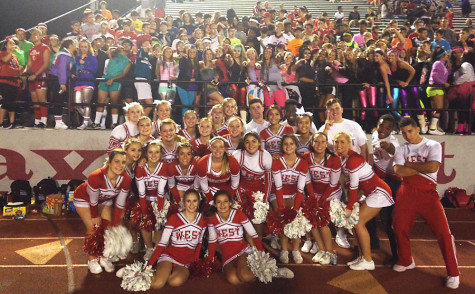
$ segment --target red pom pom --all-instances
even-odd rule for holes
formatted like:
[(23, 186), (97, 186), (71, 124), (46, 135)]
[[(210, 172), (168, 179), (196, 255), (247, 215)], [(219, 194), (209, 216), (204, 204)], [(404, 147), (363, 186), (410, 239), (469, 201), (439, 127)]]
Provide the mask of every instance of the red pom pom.
[(93, 234), (90, 234), (86, 235), (86, 236), (83, 248), (84, 252), (90, 256), (99, 257), (103, 256), (104, 248), (104, 231), (102, 227), (100, 226), (96, 226), (95, 225)]
[(125, 218), (129, 220), (131, 219), (132, 210), (134, 209), (138, 202), (138, 197), (132, 196), (134, 197), (129, 197), (126, 201), (124, 216), (124, 218)]
[(221, 263), (216, 259), (212, 261), (207, 259), (201, 259), (191, 263), (189, 267), (190, 277), (191, 280), (196, 280), (208, 278), (210, 277), (212, 273), (219, 272), (221, 271), (222, 267)]
[(142, 211), (140, 203), (137, 201), (136, 205), (134, 207), (131, 211), (130, 216), (130, 220), (135, 229), (141, 230), (145, 230), (150, 232), (155, 230), (155, 227), (156, 219), (154, 214), (151, 205), (147, 205), (147, 213), (144, 215)]
[(206, 201), (204, 201), (201, 207), (201, 213), (205, 214), (206, 213), (211, 209), (211, 205)]
[(312, 224), (314, 228), (324, 227), (329, 224), (329, 207), (322, 207), (318, 204), (318, 200), (314, 197), (310, 197), (302, 204), (302, 211), (305, 216)]
[(254, 219), (254, 202), (252, 199), (252, 197), (248, 197), (247, 195), (242, 195), (242, 202), (240, 202), (241, 208), (241, 209), (246, 216), (251, 220)]
[(270, 231), (276, 234), (276, 235), (280, 235), (283, 234), (284, 229), (285, 225), (293, 221), (297, 215), (297, 211), (294, 210), (289, 208), (285, 208), (283, 209), (269, 212), (267, 218), (267, 225)]

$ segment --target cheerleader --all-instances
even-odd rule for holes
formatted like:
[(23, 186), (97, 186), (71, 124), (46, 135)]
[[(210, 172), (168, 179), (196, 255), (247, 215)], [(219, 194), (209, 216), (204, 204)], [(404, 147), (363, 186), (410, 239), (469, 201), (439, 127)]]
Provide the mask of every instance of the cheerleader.
[(187, 142), (187, 140), (181, 136), (177, 135), (177, 126), (175, 122), (171, 119), (166, 119), (161, 122), (160, 130), (161, 140), (160, 138), (162, 149), (162, 159), (168, 163), (172, 162), (175, 158), (177, 148), (180, 142), (181, 143)]
[(346, 215), (349, 216), (353, 208), (353, 206), (358, 200), (358, 191), (360, 188), (366, 197), (361, 207), (359, 213), (359, 220), (355, 227), (358, 241), (362, 256), (352, 261), (347, 263), (352, 270), (375, 270), (375, 265), (371, 255), (370, 237), (366, 227), (366, 223), (377, 215), (382, 207), (392, 206), (394, 203), (389, 186), (376, 175), (370, 166), (361, 155), (351, 150), (351, 136), (343, 131), (335, 135), (334, 140), (334, 145), (335, 151), (342, 159), (342, 171), (345, 177), (349, 192), (348, 203), (346, 209)]
[(141, 116), (138, 121), (138, 129), (139, 133), (136, 137), (142, 144), (143, 145), (151, 141), (155, 140), (155, 139), (151, 134), (153, 129), (151, 119), (147, 116)]
[(167, 284), (174, 287), (183, 285), (188, 280), (189, 274), (188, 266), (195, 260), (199, 259), (201, 244), (206, 227), (206, 222), (201, 213), (198, 212), (200, 195), (196, 190), (190, 189), (184, 193), (183, 197), (184, 207), (184, 211), (171, 215), (167, 220), (166, 225), (159, 243), (148, 264), (153, 266), (158, 258), (158, 263), (155, 274), (151, 284), (152, 289), (159, 289), (163, 287)]
[[(341, 187), (339, 182), (341, 173), (341, 161), (339, 157), (328, 150), (327, 136), (324, 133), (320, 132), (311, 136), (311, 140), (310, 151), (305, 153), (304, 158), (308, 165), (310, 178), (306, 185), (309, 197), (316, 198), (318, 202), (318, 206), (323, 209), (321, 210), (322, 216), (328, 220), (330, 219), (329, 212), (329, 201), (334, 198), (340, 199), (342, 192)], [(304, 247), (306, 245), (311, 253), (315, 254), (311, 261), (324, 265), (330, 263), (330, 258), (333, 251), (332, 246), (332, 236), (327, 224), (322, 224), (322, 226), (312, 228), (311, 232), (316, 242), (312, 246), (311, 241), (306, 241)], [(305, 251), (302, 247), (304, 253)]]
[(253, 251), (243, 236), (245, 232), (250, 235), (254, 244), (259, 251), (263, 251), (263, 246), (254, 228), (247, 217), (242, 211), (231, 208), (233, 200), (229, 193), (223, 190), (218, 190), (214, 196), (213, 199), (217, 212), (208, 218), (209, 246), (208, 250), (209, 254), (207, 258), (211, 260), (214, 258), (217, 245), (219, 244), (222, 257), (223, 271), (229, 283), (237, 285), (243, 282), (250, 282), (255, 280), (255, 277), (247, 265), (247, 256)]
[[(125, 170), (126, 164), (126, 152), (122, 149), (114, 149), (109, 154), (105, 167), (95, 170), (89, 175), (88, 180), (77, 188), (74, 193), (74, 204), (77, 212), (86, 227), (86, 236), (93, 234), (95, 226), (102, 226), (107, 227), (110, 223), (114, 226), (118, 225), (122, 217), (125, 206), (125, 202), (131, 186), (131, 179), (127, 174)], [(108, 272), (114, 272), (114, 266), (107, 257), (97, 257), (89, 255), (88, 268), (91, 273), (97, 274), (102, 272), (102, 267)], [(112, 211), (112, 205), (115, 203), (114, 211)]]
[(224, 120), (224, 124), (227, 124), (230, 118), (237, 116), (238, 111), (238, 107), (236, 102), (237, 101), (232, 98), (225, 98), (223, 101), (222, 105), (223, 105)]
[(160, 127), (161, 121), (171, 117), (171, 104), (170, 102), (165, 100), (161, 100), (161, 101), (156, 102), (156, 106), (154, 112), (152, 127), (153, 126), (152, 136), (156, 138), (160, 137)]
[[(158, 203), (158, 208), (159, 210), (163, 209), (165, 192), (165, 187), (167, 183), (167, 168), (165, 162), (161, 161), (162, 149), (158, 140), (156, 140), (147, 144), (145, 148), (144, 148), (146, 161), (145, 165), (137, 167), (136, 174), (136, 180), (139, 196), (139, 201), (142, 215), (155, 218), (151, 205), (154, 201)], [(142, 236), (146, 247), (146, 252), (144, 256), (144, 260), (149, 260), (153, 252), (152, 232), (144, 229), (141, 229)], [(161, 232), (155, 230), (155, 244), (160, 240)]]
[(297, 126), (298, 142), (297, 151), (296, 151), (299, 156), (303, 156), (305, 152), (310, 151), (312, 133), (309, 131), (311, 131), (312, 123), (312, 114), (310, 113), (305, 113), (298, 116), (297, 117)]
[(184, 114), (183, 118), (184, 128), (179, 130), (178, 135), (179, 135), (185, 138), (189, 141), (191, 141), (196, 138), (199, 137), (199, 132), (197, 122), (198, 124), (199, 117), (196, 111), (194, 110), (187, 110)]
[[(240, 179), (238, 199), (237, 200), (241, 202), (245, 199), (253, 202), (252, 193), (259, 191), (264, 193), (264, 197), (263, 202), (266, 203), (272, 186), (271, 174), (272, 170), (272, 156), (266, 151), (261, 149), (261, 140), (256, 132), (249, 132), (244, 135), (243, 144), (240, 149), (236, 150), (233, 155), (237, 160), (240, 166)], [(264, 224), (256, 224), (255, 227), (259, 236), (263, 236)]]
[(224, 136), (225, 141), (226, 139), (227, 150), (228, 152), (232, 153), (237, 150), (242, 138), (244, 131), (244, 127), (245, 129), (244, 123), (241, 118), (237, 117), (231, 117), (227, 122), (227, 129), (228, 129), (230, 133), (229, 134)]
[[(131, 192), (128, 197), (126, 201), (126, 212), (125, 219), (130, 219), (129, 210), (134, 207), (138, 200), (138, 192), (137, 187), (135, 183), (135, 175), (137, 167), (137, 163), (142, 156), (142, 147), (143, 143), (139, 139), (135, 138), (129, 138), (124, 145), (124, 149), (126, 152), (126, 165), (125, 170), (127, 174), (131, 179)], [(138, 242), (137, 233), (130, 223), (131, 222), (127, 222), (127, 226), (132, 235), (133, 241), (133, 245), (130, 253), (136, 254), (140, 251), (140, 243)]]
[(137, 125), (139, 119), (143, 114), (143, 108), (138, 102), (133, 102), (127, 105), (123, 108), (126, 114), (127, 120), (126, 122), (122, 124), (115, 127), (111, 133), (109, 144), (107, 151), (109, 153), (116, 148), (120, 148), (121, 146), (128, 138), (137, 136), (139, 134), (138, 130)]
[(176, 206), (180, 203), (182, 203), (183, 196), (186, 191), (190, 189), (198, 190), (200, 186), (199, 179), (197, 175), (197, 164), (193, 157), (192, 146), (188, 143), (183, 143), (178, 146), (176, 155), (176, 159), (172, 163), (168, 164), (168, 186)]
[(209, 154), (209, 142), (212, 137), (212, 123), (211, 118), (205, 117), (200, 120), (199, 125), (199, 129), (200, 137), (193, 140), (190, 143), (193, 149), (194, 156), (197, 161), (202, 157)]
[[(274, 184), (273, 190), (269, 200), (274, 210), (288, 208), (298, 210), (302, 202), (308, 169), (308, 163), (297, 155), (296, 151), (298, 144), (298, 138), (293, 134), (287, 134), (282, 137), (281, 147), (283, 156), (278, 158), (274, 158), (272, 165), (272, 173)], [(289, 254), (288, 250), (289, 244), (289, 239), (284, 235), (280, 236), (282, 250), (279, 258), (282, 263), (289, 263)], [(294, 262), (299, 264), (304, 261), (299, 251), (300, 245), (300, 239), (292, 239), (292, 253)]]
[(205, 194), (208, 205), (212, 201), (214, 193), (219, 190), (226, 190), (230, 195), (234, 196), (238, 189), (240, 177), (240, 169), (239, 164), (236, 159), (229, 154), (226, 150), (224, 138), (218, 136), (211, 139), (210, 142), (210, 149), (211, 153), (201, 158), (198, 162), (198, 174), (200, 181), (200, 185), (202, 192)]
[(223, 136), (229, 134), (229, 132), (224, 122), (223, 105), (221, 104), (217, 104), (213, 106), (208, 115), (212, 119), (213, 127), (213, 134), (217, 136)]
[(281, 149), (282, 136), (288, 134), (293, 134), (294, 132), (292, 127), (287, 125), (282, 125), (280, 124), (282, 117), (282, 112), (280, 106), (273, 105), (269, 107), (266, 115), (266, 119), (271, 124), (267, 128), (261, 131), (260, 136), (262, 139), (262, 148), (268, 151), (274, 158), (279, 156)]

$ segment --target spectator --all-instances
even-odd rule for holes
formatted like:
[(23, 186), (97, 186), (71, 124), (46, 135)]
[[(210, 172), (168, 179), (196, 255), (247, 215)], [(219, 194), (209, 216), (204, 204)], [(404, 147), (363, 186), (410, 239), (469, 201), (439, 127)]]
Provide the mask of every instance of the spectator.
[(91, 41), (93, 40), (93, 36), (94, 36), (100, 32), (100, 24), (94, 22), (94, 14), (90, 9), (86, 9), (84, 12), (83, 18), (83, 22), (81, 26), (81, 35), (86, 37)]
[[(15, 127), (15, 110), (16, 108), (14, 104), (20, 84), (20, 79), (19, 79), (22, 68), (18, 61), (18, 57), (14, 54), (15, 48), (18, 44), (18, 40), (15, 38), (9, 38), (4, 41), (3, 49), (0, 51), (0, 94), (2, 97), (2, 104), (0, 110), (0, 124), (3, 129), (10, 129)], [(8, 114), (7, 119), (7, 123), (4, 124), (5, 114)], [(10, 78), (8, 79), (1, 79), (3, 77)]]

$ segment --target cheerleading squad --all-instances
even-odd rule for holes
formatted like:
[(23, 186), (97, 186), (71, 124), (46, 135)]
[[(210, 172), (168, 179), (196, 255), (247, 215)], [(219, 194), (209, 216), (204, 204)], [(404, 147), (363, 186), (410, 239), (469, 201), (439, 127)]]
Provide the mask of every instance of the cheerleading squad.
[[(89, 246), (98, 227), (116, 226), (122, 221), (131, 231), (134, 241), (131, 252), (138, 253), (137, 230), (141, 233), (146, 249), (144, 257), (147, 266), (158, 264), (150, 287), (180, 286), (190, 277), (190, 265), (201, 257), (204, 232), (208, 230), (207, 253), (204, 260), (214, 264), (218, 244), (223, 273), (231, 284), (253, 281), (256, 277), (248, 258), (254, 252), (263, 252), (262, 238), (270, 236), (272, 247), (280, 249), (279, 259), (284, 265), (290, 262), (290, 253), (294, 263), (303, 263), (302, 252), (315, 254), (311, 261), (325, 265), (336, 256), (331, 240), (330, 221), (337, 227), (337, 245), (348, 247), (344, 229), (354, 229), (360, 256), (347, 264), (351, 270), (375, 270), (371, 254), (373, 233), (370, 224), (379, 213), (390, 242), (394, 271), (401, 272), (415, 268), (410, 247), (409, 237), (416, 215), (422, 215), (437, 237), (447, 268), (447, 288), (458, 288), (459, 275), (453, 239), (437, 193), (437, 173), (441, 160), (441, 144), (418, 135), (420, 128), (412, 118), (403, 118), (400, 122), (400, 129), (406, 142), (401, 147), (392, 133), (397, 124), (391, 115), (382, 115), (372, 139), (374, 166), (369, 165), (366, 137), (358, 123), (342, 118), (343, 109), (340, 100), (332, 99), (327, 102), (327, 120), (317, 132), (310, 113), (291, 111), (292, 102), (285, 104), (286, 120), (282, 120), (282, 110), (276, 105), (270, 106), (266, 113), (267, 122), (262, 120), (263, 106), (260, 99), (250, 101), (249, 106), (253, 121), (247, 125), (237, 116), (236, 102), (230, 98), (212, 108), (208, 117), (200, 119), (192, 109), (184, 113), (185, 128), (181, 129), (169, 118), (171, 106), (165, 101), (157, 106), (154, 122), (144, 115), (141, 104), (133, 103), (126, 105), (127, 122), (113, 129), (108, 149), (109, 156), (105, 166), (91, 173), (87, 181), (75, 191), (75, 201), (77, 210), (86, 227), (85, 251), (89, 256), (88, 266), (91, 273), (98, 274), (104, 270), (114, 272), (113, 262), (126, 256), (111, 259)], [(281, 267), (273, 277), (292, 278), (294, 273)], [(340, 178), (346, 187), (344, 194)], [(301, 239), (306, 240), (301, 248)]]

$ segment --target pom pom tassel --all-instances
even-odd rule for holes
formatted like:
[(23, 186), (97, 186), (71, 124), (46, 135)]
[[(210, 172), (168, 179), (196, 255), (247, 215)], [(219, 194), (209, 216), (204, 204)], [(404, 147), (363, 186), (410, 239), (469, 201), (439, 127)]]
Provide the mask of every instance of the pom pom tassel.
[(155, 219), (152, 207), (147, 207), (147, 213), (145, 214), (142, 213), (141, 207), (139, 202), (137, 202), (135, 206), (132, 210), (130, 214), (130, 220), (135, 229), (148, 231), (150, 232), (154, 230), (155, 226)]
[(359, 210), (360, 206), (359, 203), (355, 203), (352, 211), (349, 217), (346, 217), (345, 210), (346, 212), (346, 205), (337, 199), (332, 199), (330, 203), (330, 216), (333, 223), (338, 227), (343, 227), (350, 230), (358, 223), (359, 219)]
[(118, 270), (116, 274), (117, 277), (122, 278), (121, 286), (124, 290), (129, 291), (146, 291), (151, 288), (151, 283), (154, 272), (151, 266), (144, 266), (142, 262), (136, 261), (134, 263)]
[(191, 280), (207, 279), (208, 278), (214, 273), (219, 272), (222, 270), (222, 265), (216, 258), (212, 261), (207, 259), (201, 259), (195, 261), (191, 263), (189, 267), (190, 277)]
[(126, 227), (122, 226), (116, 226), (105, 230), (104, 235), (105, 246), (104, 247), (104, 256), (109, 258), (118, 257), (126, 257), (131, 249), (133, 244), (132, 237), (129, 231)]
[(276, 234), (276, 235), (280, 235), (284, 233), (284, 228), (286, 224), (288, 224), (294, 220), (298, 212), (294, 210), (289, 208), (285, 208), (283, 209), (269, 212), (267, 218), (267, 225), (270, 231)]
[(254, 192), (252, 196), (254, 200), (253, 209), (253, 218), (251, 218), (253, 224), (261, 224), (265, 222), (270, 208), (269, 203), (265, 203), (263, 202), (265, 195), (265, 194), (259, 191), (255, 192)]
[(252, 273), (257, 277), (259, 281), (266, 284), (273, 281), (271, 280), (277, 276), (278, 267), (277, 267), (275, 258), (270, 257), (269, 253), (257, 251), (254, 247), (253, 253), (247, 256), (247, 263)]
[(318, 199), (314, 197), (310, 197), (303, 203), (302, 207), (302, 211), (304, 215), (310, 222), (313, 226), (314, 228), (318, 228), (327, 226), (330, 220), (329, 221), (328, 213), (328, 209), (319, 206), (318, 203)]
[(299, 238), (305, 236), (307, 232), (308, 232), (312, 229), (312, 225), (308, 219), (303, 215), (302, 210), (303, 209), (299, 209), (296, 216), (293, 221), (289, 223), (284, 226), (284, 233), (288, 238), (293, 239)]
[(167, 216), (170, 206), (170, 201), (169, 201), (165, 199), (163, 209), (161, 210), (158, 209), (158, 203), (154, 200), (151, 204), (154, 216), (156, 221), (155, 224), (155, 230), (159, 230), (165, 226), (167, 218)]
[(83, 248), (84, 252), (90, 256), (97, 257), (101, 257), (103, 256), (105, 240), (104, 242), (104, 231), (102, 227), (96, 225), (94, 228), (93, 234), (86, 235), (85, 242)]

